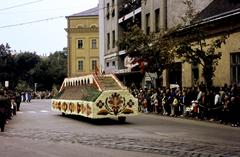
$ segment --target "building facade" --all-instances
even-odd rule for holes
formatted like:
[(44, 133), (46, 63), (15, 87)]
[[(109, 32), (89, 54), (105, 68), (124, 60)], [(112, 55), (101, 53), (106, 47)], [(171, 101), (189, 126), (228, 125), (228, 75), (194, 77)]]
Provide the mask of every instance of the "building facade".
[[(126, 80), (127, 80), (133, 76), (128, 74), (131, 74), (125, 70), (128, 70), (124, 65), (124, 59), (126, 56), (126, 51), (119, 48), (118, 43), (119, 39), (121, 39), (122, 33), (127, 30), (129, 25), (130, 25), (137, 20), (140, 27), (141, 25), (141, 0), (137, 0), (133, 1), (131, 0), (99, 0), (99, 12), (100, 18), (99, 22), (100, 28), (100, 37), (101, 41), (100, 54), (100, 60), (101, 66), (106, 74), (112, 73), (116, 74), (118, 78), (126, 84)], [(127, 73), (128, 77), (125, 75)]]
[(119, 33), (118, 20), (118, 1), (116, 0), (100, 0), (99, 3), (99, 7), (100, 21), (99, 19), (100, 24), (101, 44), (102, 48), (100, 50), (101, 61), (101, 65), (106, 73), (114, 73), (118, 68), (118, 48), (116, 42), (118, 38)]
[[(222, 55), (219, 61), (215, 71), (215, 76), (213, 79), (213, 85), (221, 87), (226, 84), (230, 85), (235, 83), (240, 85), (240, 21), (238, 20), (240, 17), (240, 2), (235, 0), (215, 0), (210, 2), (197, 16), (198, 20), (198, 27), (205, 31), (208, 37), (206, 41), (207, 43), (212, 40), (222, 36), (222, 35), (226, 35), (227, 37), (226, 43), (221, 46), (221, 48), (216, 50), (217, 52), (221, 52)], [(200, 65), (195, 66), (184, 63), (182, 66), (182, 81), (183, 79), (182, 85), (188, 87), (194, 85), (196, 79), (199, 82), (204, 80), (201, 76), (202, 70)]]
[(100, 18), (99, 22), (100, 27), (101, 41), (100, 55), (101, 65), (106, 73), (117, 73), (121, 72), (121, 70), (125, 69), (123, 61), (125, 56), (125, 51), (123, 51), (118, 47), (117, 42), (121, 37), (122, 32), (127, 29), (128, 24), (134, 20), (132, 19), (140, 19), (141, 9), (141, 0), (137, 0), (133, 2), (136, 4), (135, 8), (130, 8), (130, 6), (126, 4), (129, 1), (119, 0), (99, 0), (99, 6), (100, 10), (99, 12)]
[[(127, 29), (128, 26), (132, 24), (132, 20), (140, 26), (145, 33), (155, 32), (164, 33), (182, 23), (182, 19), (185, 15), (187, 8), (183, 0), (135, 0), (131, 1), (131, 6), (127, 5), (129, 1), (113, 0), (100, 0), (102, 10), (101, 11), (103, 16), (100, 16), (100, 21), (102, 21), (101, 29), (105, 48), (101, 50), (102, 58), (101, 56), (102, 63), (106, 73), (121, 73), (125, 69), (123, 62), (126, 52), (117, 46), (115, 42), (119, 40), (123, 31)], [(240, 2), (236, 0), (193, 0), (193, 9), (198, 13), (200, 25), (202, 27), (208, 32), (208, 41), (220, 36), (220, 35), (228, 33), (228, 38), (225, 44), (217, 51), (222, 52), (222, 57), (217, 67), (216, 66), (215, 76), (213, 81), (215, 86), (222, 86), (225, 84), (240, 83), (240, 66), (239, 28), (239, 23), (237, 19), (239, 15)], [(184, 63), (177, 58), (175, 62), (172, 66), (174, 67), (163, 72), (161, 85), (166, 86), (170, 84), (178, 84), (184, 87), (191, 87), (197, 82), (201, 82), (203, 79), (201, 66)]]
[(65, 29), (67, 33), (68, 47), (68, 77), (73, 77), (91, 73), (95, 72), (99, 65), (99, 19), (98, 12), (99, 14), (99, 9), (100, 8), (96, 7), (91, 9), (75, 14), (65, 17), (67, 18), (67, 28)]

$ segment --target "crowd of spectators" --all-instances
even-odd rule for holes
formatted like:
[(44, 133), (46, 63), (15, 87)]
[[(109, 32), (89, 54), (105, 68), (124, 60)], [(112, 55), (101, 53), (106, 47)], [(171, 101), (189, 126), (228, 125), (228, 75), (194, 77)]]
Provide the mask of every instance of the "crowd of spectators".
[(10, 90), (4, 89), (0, 89), (0, 120), (1, 132), (4, 132), (5, 124), (8, 123), (9, 119), (10, 121), (15, 114), (16, 116), (17, 111), (19, 111), (20, 110), (21, 96), (19, 92), (17, 92)]
[(40, 91), (36, 92), (32, 91), (22, 91), (22, 92), (6, 89), (8, 88), (2, 88), (4, 89), (0, 89), (0, 124), (1, 132), (4, 132), (5, 124), (10, 120), (14, 117), (13, 116), (17, 114), (17, 111), (20, 111), (20, 106), (21, 102), (23, 102), (30, 103), (32, 99), (51, 99), (54, 93), (47, 91)]
[(130, 90), (133, 95), (138, 98), (139, 104), (139, 111), (146, 113), (156, 113), (161, 115), (177, 117), (189, 117), (204, 120), (214, 121), (219, 122), (225, 124), (230, 124), (234, 127), (240, 126), (240, 87), (235, 84), (229, 86), (224, 84), (224, 87), (217, 87), (207, 88), (202, 84), (191, 88), (183, 88), (179, 87), (173, 88), (142, 88), (138, 89), (134, 86), (130, 87)]

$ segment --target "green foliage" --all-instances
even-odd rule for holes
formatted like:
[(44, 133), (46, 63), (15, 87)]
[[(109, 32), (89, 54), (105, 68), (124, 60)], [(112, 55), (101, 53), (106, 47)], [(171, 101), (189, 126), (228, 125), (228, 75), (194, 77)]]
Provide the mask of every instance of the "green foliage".
[(46, 58), (42, 58), (41, 62), (35, 66), (36, 67), (32, 69), (32, 75), (34, 78), (35, 82), (39, 83), (38, 84), (38, 88), (41, 90), (45, 89), (52, 90), (53, 85), (54, 85), (59, 89), (63, 81), (66, 76), (67, 70), (67, 54), (66, 50), (62, 50), (64, 51), (56, 51), (55, 53), (51, 54)]
[(160, 76), (162, 74), (163, 70), (167, 69), (174, 61), (174, 55), (172, 52), (173, 47), (174, 49), (175, 43), (174, 38), (166, 34), (165, 35), (159, 34), (155, 34), (153, 35), (152, 36), (152, 43), (149, 45), (151, 45), (149, 48), (148, 53), (146, 53), (144, 57), (148, 57), (150, 63), (154, 63), (149, 65), (150, 69), (154, 72), (158, 72)]
[(58, 51), (50, 55), (48, 58), (50, 68), (49, 69), (49, 73), (50, 73), (53, 80), (54, 80), (53, 83), (59, 88), (61, 84), (66, 76), (67, 72), (67, 53), (66, 49), (62, 51)]
[(183, 27), (182, 30), (183, 34), (181, 34), (179, 38), (177, 43), (178, 43), (176, 48), (175, 49), (176, 55), (177, 57), (182, 59), (182, 60), (192, 64), (198, 64), (202, 66), (203, 72), (202, 70), (202, 75), (204, 79), (207, 86), (207, 87), (211, 87), (213, 83), (213, 79), (215, 70), (219, 60), (220, 60), (222, 55), (221, 52), (218, 52), (218, 49), (221, 48), (222, 44), (225, 44), (227, 37), (226, 35), (223, 35), (217, 38), (210, 40), (210, 38), (207, 42), (207, 33), (202, 30), (201, 27), (195, 24), (195, 26), (189, 26), (186, 22), (187, 22), (194, 19), (196, 14), (192, 6), (192, 0), (186, 0), (184, 4), (188, 7), (187, 11), (184, 18), (183, 19), (184, 22), (187, 27)]
[(129, 28), (126, 32), (123, 32), (123, 36), (122, 37), (118, 42), (119, 47), (120, 49), (124, 49), (129, 53), (133, 55), (139, 55), (139, 51), (143, 54), (146, 52), (142, 52), (147, 49), (147, 48), (151, 42), (151, 40), (150, 36), (146, 35), (137, 25), (134, 25), (130, 27)]
[(20, 80), (17, 84), (15, 88), (17, 91), (30, 91), (31, 89), (27, 82), (25, 81)]
[[(9, 81), (14, 79), (15, 65), (14, 61), (14, 57), (11, 53), (10, 46), (7, 44), (1, 44), (0, 47), (0, 82), (2, 82), (2, 83), (7, 80)], [(12, 82), (10, 82), (10, 85), (12, 85)]]
[(4, 83), (7, 79), (10, 83), (10, 88), (15, 88), (18, 90), (29, 90), (34, 89), (34, 83), (38, 83), (38, 90), (52, 90), (54, 83), (58, 89), (66, 76), (67, 62), (67, 52), (65, 48), (63, 51), (58, 51), (54, 53), (49, 55), (48, 57), (42, 58), (35, 53), (29, 52), (23, 52), (17, 53), (13, 55), (9, 45), (0, 44), (0, 84)]
[(39, 56), (35, 53), (27, 52), (22, 52), (17, 54), (16, 53), (14, 60), (15, 60), (16, 68), (16, 73), (19, 80), (23, 80), (29, 83), (30, 84), (34, 84), (34, 82), (32, 74), (32, 68), (33, 70), (35, 66), (41, 62), (41, 60)]
[(157, 72), (159, 76), (161, 75), (163, 70), (167, 68), (172, 62), (174, 57), (170, 50), (174, 47), (174, 43), (173, 40), (174, 39), (169, 36), (164, 35), (155, 33), (151, 33), (150, 35), (147, 35), (136, 25), (131, 26), (128, 31), (124, 32), (122, 37), (118, 42), (120, 49), (125, 49), (127, 53), (128, 53), (132, 56), (136, 56), (135, 57), (144, 59), (148, 64), (146, 71), (155, 72)]
[(58, 87), (54, 84), (52, 88), (51, 95), (53, 97), (55, 97), (58, 93)]
[(187, 9), (183, 17), (182, 16), (183, 23), (184, 25), (188, 25), (192, 23), (192, 21), (196, 16), (198, 13), (198, 11), (197, 13), (193, 6), (193, 0), (184, 0), (183, 3), (185, 5)]
[(222, 44), (225, 44), (225, 40), (228, 38), (226, 36), (222, 36), (216, 39), (211, 40), (207, 43), (204, 38), (203, 38), (199, 36), (194, 41), (188, 40), (183, 41), (179, 43), (178, 47), (176, 49), (176, 55), (184, 61), (194, 64), (199, 64), (201, 65), (203, 69), (202, 76), (203, 76), (208, 87), (212, 86), (212, 81), (216, 67), (218, 64), (218, 62), (222, 55), (221, 52), (216, 51), (219, 47), (220, 49)]

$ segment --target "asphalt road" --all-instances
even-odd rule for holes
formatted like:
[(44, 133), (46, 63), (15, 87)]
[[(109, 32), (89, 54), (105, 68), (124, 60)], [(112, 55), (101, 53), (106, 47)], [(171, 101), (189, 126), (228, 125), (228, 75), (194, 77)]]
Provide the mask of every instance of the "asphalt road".
[(21, 103), (21, 110), (6, 126), (6, 132), (0, 134), (0, 157), (61, 157), (81, 156), (92, 157), (92, 156), (105, 157), (111, 156), (118, 157), (126, 156), (131, 157), (180, 156), (184, 157), (191, 156), (224, 156), (228, 157), (235, 156), (240, 156), (240, 128), (234, 128), (229, 126), (208, 122), (178, 118), (166, 117), (153, 114), (140, 114), (139, 116), (127, 118), (127, 122), (124, 124), (119, 123), (116, 119), (111, 119), (93, 120), (75, 116), (61, 116), (61, 113), (50, 111), (50, 100), (34, 100), (30, 103)]

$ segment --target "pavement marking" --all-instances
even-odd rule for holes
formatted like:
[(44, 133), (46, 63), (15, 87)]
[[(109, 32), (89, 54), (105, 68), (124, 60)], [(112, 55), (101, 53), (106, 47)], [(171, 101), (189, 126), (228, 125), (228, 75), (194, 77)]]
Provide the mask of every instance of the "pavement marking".
[(29, 113), (33, 113), (34, 114), (38, 112), (34, 111), (26, 111)]
[(47, 113), (51, 111), (45, 110), (41, 110), (39, 111), (19, 111), (16, 113), (21, 114), (28, 113), (35, 114), (40, 112), (41, 113)]

